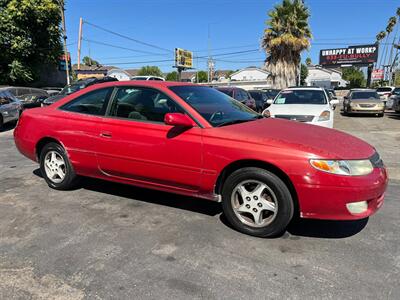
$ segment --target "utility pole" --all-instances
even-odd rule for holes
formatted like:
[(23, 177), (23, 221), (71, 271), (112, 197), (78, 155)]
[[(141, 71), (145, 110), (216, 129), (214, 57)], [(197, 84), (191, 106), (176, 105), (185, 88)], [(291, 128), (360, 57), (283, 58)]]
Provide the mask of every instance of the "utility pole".
[(66, 26), (65, 23), (65, 15), (64, 0), (60, 0), (59, 2), (62, 20), (62, 27), (63, 37), (64, 51), (64, 55), (66, 67), (66, 72), (67, 82), (68, 86), (70, 84), (69, 69), (68, 55), (67, 44)]
[(80, 70), (81, 56), (81, 51), (82, 33), (82, 29), (83, 21), (82, 17), (80, 17), (79, 26), (78, 42), (78, 46), (77, 57), (78, 63), (77, 61), (78, 70)]

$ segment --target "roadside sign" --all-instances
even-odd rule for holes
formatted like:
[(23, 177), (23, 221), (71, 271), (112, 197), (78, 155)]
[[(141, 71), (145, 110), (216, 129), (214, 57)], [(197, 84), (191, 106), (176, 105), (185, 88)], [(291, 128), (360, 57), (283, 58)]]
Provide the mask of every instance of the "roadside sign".
[(374, 44), (366, 45), (350, 46), (346, 48), (325, 49), (320, 51), (320, 65), (324, 66), (328, 66), (335, 67), (346, 65), (368, 65), (373, 63), (377, 61), (378, 55), (378, 45)]
[(180, 68), (184, 68), (188, 69), (193, 67), (193, 53), (190, 51), (179, 48), (175, 48), (175, 67)]
[[(58, 69), (61, 71), (66, 71), (65, 54), (63, 54), (59, 57), (58, 64)], [(68, 69), (71, 70), (72, 70), (71, 63), (71, 57), (69, 51), (67, 56), (68, 60)]]
[(384, 70), (382, 69), (375, 69), (374, 71), (373, 69), (372, 76), (372, 80), (383, 80), (384, 78)]

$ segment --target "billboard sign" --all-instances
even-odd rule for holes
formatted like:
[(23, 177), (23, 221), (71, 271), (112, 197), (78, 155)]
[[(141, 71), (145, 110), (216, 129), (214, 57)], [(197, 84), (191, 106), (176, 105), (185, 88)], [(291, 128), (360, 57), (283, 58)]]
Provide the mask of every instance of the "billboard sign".
[(175, 66), (178, 68), (184, 68), (188, 69), (193, 67), (193, 53), (190, 51), (179, 48), (175, 48)]
[(373, 69), (372, 76), (372, 80), (383, 80), (384, 78), (384, 70), (382, 69), (375, 69), (374, 71)]
[(344, 65), (368, 65), (373, 63), (377, 61), (378, 55), (378, 45), (373, 44), (371, 45), (366, 45), (350, 46), (346, 48), (325, 49), (320, 51), (320, 65), (325, 66), (338, 67)]

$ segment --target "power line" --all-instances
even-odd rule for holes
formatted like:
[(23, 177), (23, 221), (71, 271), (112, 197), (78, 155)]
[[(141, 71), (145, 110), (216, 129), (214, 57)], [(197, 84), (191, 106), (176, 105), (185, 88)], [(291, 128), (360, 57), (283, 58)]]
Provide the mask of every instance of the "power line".
[(98, 41), (93, 40), (84, 38), (82, 38), (82, 39), (91, 43), (98, 44), (106, 46), (115, 48), (120, 49), (126, 50), (139, 53), (143, 53), (153, 55), (167, 55), (165, 54), (156, 53), (142, 50), (140, 50), (135, 49), (119, 46), (115, 45)]
[(173, 52), (172, 50), (168, 49), (155, 45), (145, 42), (135, 39), (130, 37), (105, 28), (95, 24), (91, 23), (87, 21), (84, 21), (84, 23), (109, 33), (124, 38), (142, 45), (157, 49), (169, 52)]

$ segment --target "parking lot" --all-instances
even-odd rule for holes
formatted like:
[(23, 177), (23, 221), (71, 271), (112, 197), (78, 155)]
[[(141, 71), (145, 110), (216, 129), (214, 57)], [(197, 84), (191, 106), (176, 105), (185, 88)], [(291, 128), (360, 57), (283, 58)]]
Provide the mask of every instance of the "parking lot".
[(229, 227), (221, 214), (220, 204), (201, 200), (90, 179), (83, 180), (82, 188), (66, 192), (51, 190), (42, 179), (37, 165), (20, 155), (14, 145), (11, 126), (0, 134), (0, 299), (56, 298), (61, 299), (140, 299), (144, 298), (171, 299), (205, 298), (209, 299), (320, 298), (354, 299), (363, 298), (400, 299), (400, 293), (400, 115), (388, 111), (384, 118), (368, 117), (344, 117), (336, 110), (334, 127), (366, 140), (377, 148), (386, 163), (391, 178), (383, 207), (378, 213), (367, 220), (344, 222), (305, 220), (293, 223), (283, 236), (273, 239), (261, 239), (240, 234)]

